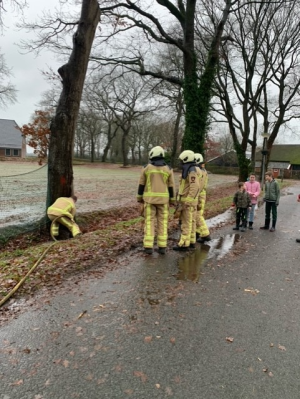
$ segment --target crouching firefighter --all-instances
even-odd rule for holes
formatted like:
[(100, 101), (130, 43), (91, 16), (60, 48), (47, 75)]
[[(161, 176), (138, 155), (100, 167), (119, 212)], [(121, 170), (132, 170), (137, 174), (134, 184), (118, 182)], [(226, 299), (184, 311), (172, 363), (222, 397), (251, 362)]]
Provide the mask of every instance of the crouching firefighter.
[(162, 147), (156, 145), (149, 153), (149, 158), (150, 162), (143, 169), (140, 176), (137, 197), (137, 201), (143, 203), (145, 223), (144, 226), (144, 238), (143, 242), (145, 253), (152, 254), (153, 252), (155, 233), (155, 225), (157, 222), (157, 238), (158, 252), (164, 255), (167, 245), (169, 213), (169, 205), (175, 202), (175, 187), (173, 171), (166, 163), (164, 159), (165, 154)]
[(56, 200), (47, 210), (48, 218), (52, 221), (51, 228), (50, 232), (53, 237), (59, 236), (59, 224), (64, 225), (71, 233), (73, 237), (75, 237), (81, 234), (80, 228), (79, 227), (74, 220), (74, 217), (76, 213), (76, 209), (75, 204), (78, 198), (74, 195), (70, 197), (61, 197)]
[(179, 156), (182, 165), (182, 174), (179, 180), (179, 188), (177, 200), (182, 209), (181, 212), (181, 236), (178, 245), (173, 247), (173, 250), (186, 251), (190, 248), (195, 248), (196, 238), (196, 217), (198, 198), (200, 187), (199, 178), (195, 164), (195, 155), (193, 151), (185, 150)]

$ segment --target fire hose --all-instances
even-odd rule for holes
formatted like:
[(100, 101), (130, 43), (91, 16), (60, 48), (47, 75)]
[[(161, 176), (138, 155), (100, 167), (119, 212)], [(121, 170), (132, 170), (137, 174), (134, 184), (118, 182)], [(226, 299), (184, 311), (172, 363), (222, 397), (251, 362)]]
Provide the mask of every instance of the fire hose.
[[(54, 236), (53, 235), (51, 227), (50, 230), (51, 237), (55, 241), (49, 245), (44, 251), (40, 257), (37, 261), (27, 273), (18, 283), (0, 302), (0, 307), (20, 288), (28, 277), (37, 267), (51, 248), (58, 242)], [(53, 220), (51, 224), (51, 225), (61, 218), (61, 216), (59, 216)]]

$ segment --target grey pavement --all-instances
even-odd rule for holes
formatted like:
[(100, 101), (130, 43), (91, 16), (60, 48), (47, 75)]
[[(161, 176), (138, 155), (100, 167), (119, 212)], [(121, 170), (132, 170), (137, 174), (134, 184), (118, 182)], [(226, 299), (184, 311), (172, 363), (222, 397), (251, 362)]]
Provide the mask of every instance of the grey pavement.
[(130, 252), (120, 259), (119, 266), (101, 278), (83, 278), (81, 283), (72, 285), (72, 279), (65, 283), (70, 292), (62, 292), (46, 300), (39, 296), (35, 299), (41, 303), (39, 309), (26, 311), (0, 328), (0, 399), (67, 399), (71, 398), (94, 399), (121, 399), (125, 398), (146, 399), (160, 398), (193, 399), (300, 399), (300, 246), (294, 239), (300, 236), (300, 203), (295, 202), (300, 189), (299, 185), (287, 189), (280, 202), (276, 232), (258, 230), (264, 219), (263, 208), (258, 209), (253, 230), (235, 235), (231, 223), (213, 231), (213, 241), (187, 254), (180, 254), (170, 251), (164, 256), (156, 254), (147, 257), (140, 251)]

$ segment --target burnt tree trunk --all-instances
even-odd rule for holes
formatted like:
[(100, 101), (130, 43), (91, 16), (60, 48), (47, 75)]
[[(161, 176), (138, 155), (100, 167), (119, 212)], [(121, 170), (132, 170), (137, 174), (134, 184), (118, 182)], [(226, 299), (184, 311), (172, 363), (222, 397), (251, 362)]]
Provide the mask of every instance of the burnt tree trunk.
[(90, 53), (94, 38), (96, 29), (100, 18), (100, 8), (97, 0), (82, 0), (81, 14), (77, 30), (73, 37), (73, 48), (68, 62), (57, 70), (61, 77), (63, 87), (55, 114), (50, 127), (51, 132), (49, 148), (47, 206), (51, 205), (60, 196), (68, 197), (73, 194), (73, 171), (72, 162), (75, 130), (82, 94)]

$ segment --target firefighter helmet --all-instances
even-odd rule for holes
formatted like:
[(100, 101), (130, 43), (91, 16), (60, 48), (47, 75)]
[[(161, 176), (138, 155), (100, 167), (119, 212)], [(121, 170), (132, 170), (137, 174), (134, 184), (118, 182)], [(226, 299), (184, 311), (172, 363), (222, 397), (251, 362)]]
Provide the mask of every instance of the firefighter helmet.
[(164, 158), (164, 150), (161, 146), (157, 146), (155, 147), (154, 147), (150, 150), (149, 155), (149, 159), (151, 159), (156, 157), (160, 157)]
[(179, 155), (179, 159), (184, 163), (193, 162), (195, 161), (195, 155), (193, 151), (189, 150), (185, 150)]
[(200, 153), (195, 153), (195, 160), (196, 164), (200, 164), (204, 162), (203, 157)]

